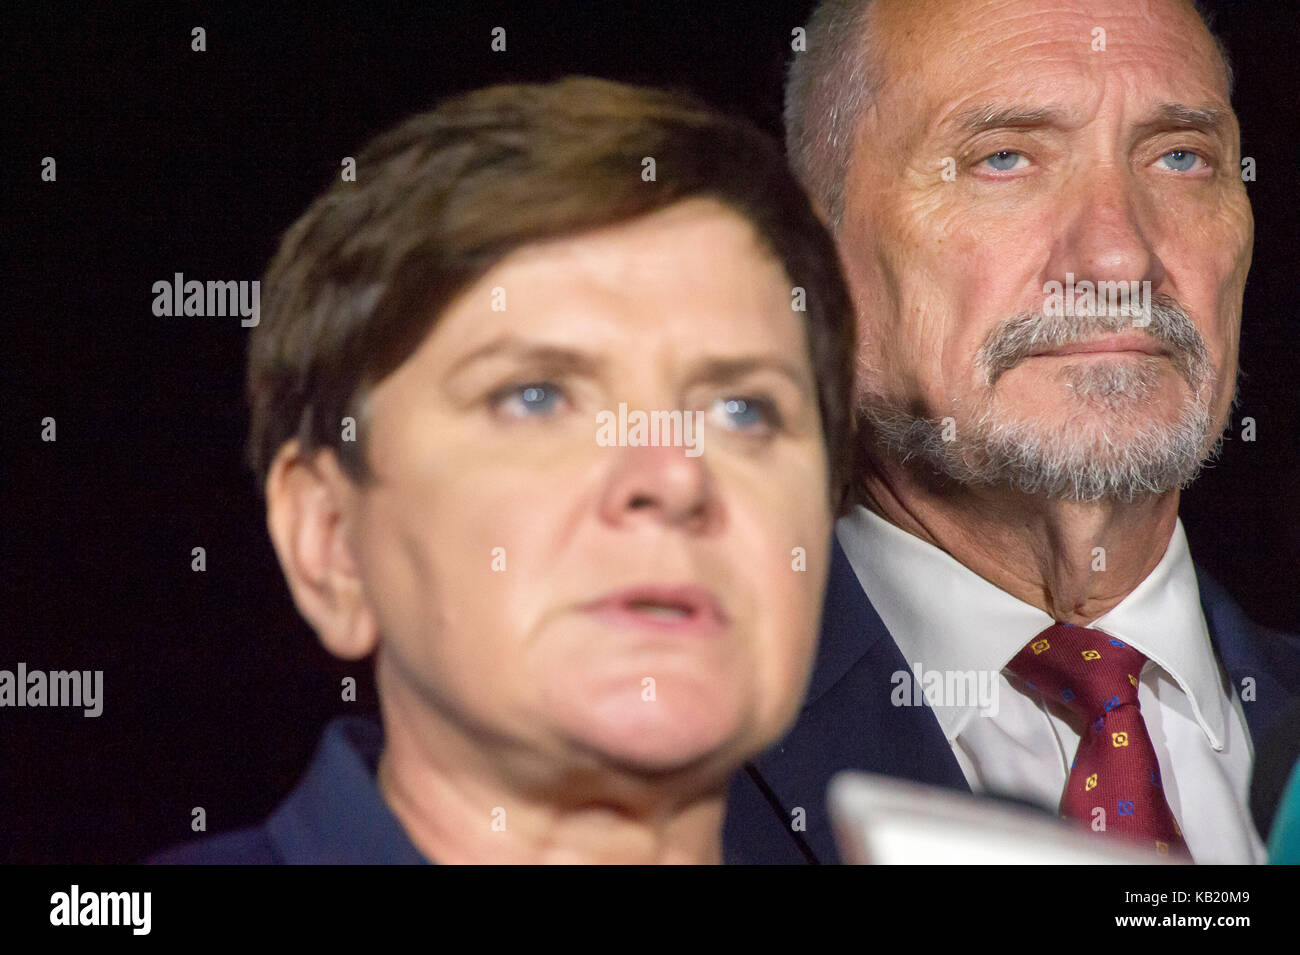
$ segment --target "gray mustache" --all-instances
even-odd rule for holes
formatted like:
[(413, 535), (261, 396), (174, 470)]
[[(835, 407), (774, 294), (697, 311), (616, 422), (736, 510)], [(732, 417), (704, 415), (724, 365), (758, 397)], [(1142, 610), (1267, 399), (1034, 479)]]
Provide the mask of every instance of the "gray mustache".
[(1158, 293), (1151, 296), (1149, 324), (1137, 325), (1134, 316), (1102, 311), (1092, 315), (1049, 315), (1038, 312), (1022, 313), (996, 326), (977, 353), (977, 364), (984, 371), (987, 384), (991, 387), (1001, 375), (1038, 351), (1083, 342), (1103, 334), (1135, 329), (1159, 342), (1171, 351), (1176, 368), (1192, 388), (1197, 388), (1209, 371), (1208, 351), (1204, 339), (1184, 309), (1170, 295)]

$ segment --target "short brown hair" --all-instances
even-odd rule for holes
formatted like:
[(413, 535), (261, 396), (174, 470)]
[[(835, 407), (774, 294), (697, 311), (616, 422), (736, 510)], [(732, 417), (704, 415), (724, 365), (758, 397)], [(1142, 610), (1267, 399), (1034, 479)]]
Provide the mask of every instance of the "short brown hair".
[[(747, 122), (720, 115), (689, 96), (588, 78), (569, 78), (550, 84), (498, 85), (459, 96), (380, 135), (356, 157), (356, 182), (337, 181), (287, 230), (263, 280), (261, 321), (250, 336), (246, 387), (252, 413), (247, 457), (263, 494), (269, 466), (283, 443), (297, 437), (307, 454), (332, 447), (350, 478), (368, 480), (364, 427), (356, 441), (342, 441), (342, 418), (364, 419), (365, 395), (413, 353), (454, 297), (519, 246), (625, 222), (691, 197), (713, 197), (748, 220), (806, 297), (806, 331), (830, 465), (832, 503), (839, 508), (847, 475), (854, 342), (853, 315), (834, 246), (784, 162), (777, 143)], [(641, 178), (645, 156), (656, 162), (655, 181)]]

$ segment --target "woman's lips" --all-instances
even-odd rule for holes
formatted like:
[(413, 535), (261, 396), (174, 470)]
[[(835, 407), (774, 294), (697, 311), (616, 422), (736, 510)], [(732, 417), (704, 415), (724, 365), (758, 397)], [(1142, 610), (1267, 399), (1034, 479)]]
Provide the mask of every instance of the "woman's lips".
[(687, 635), (711, 635), (723, 632), (729, 621), (719, 602), (710, 591), (696, 586), (642, 585), (612, 592), (582, 606), (582, 610), (611, 626), (621, 629), (636, 629)]

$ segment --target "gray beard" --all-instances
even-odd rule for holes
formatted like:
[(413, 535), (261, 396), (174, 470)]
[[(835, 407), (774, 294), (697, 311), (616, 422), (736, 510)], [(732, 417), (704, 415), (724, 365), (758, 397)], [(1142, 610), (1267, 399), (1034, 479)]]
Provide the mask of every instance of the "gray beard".
[[(1031, 348), (1084, 340), (1089, 332), (1114, 330), (1121, 325), (1100, 315), (1093, 321), (1020, 316), (997, 329), (979, 356), (990, 389), (969, 420), (956, 422), (955, 437), (944, 441), (944, 422), (924, 418), (884, 396), (867, 391), (856, 408), (876, 451), (897, 462), (926, 464), (935, 474), (966, 486), (1005, 487), (1051, 499), (1076, 502), (1116, 501), (1125, 503), (1189, 486), (1204, 465), (1218, 457), (1224, 440), (1223, 425), (1216, 426), (1210, 411), (1211, 371), (1201, 337), (1176, 305), (1157, 303), (1152, 335), (1176, 348), (1175, 365), (1192, 390), (1174, 423), (1150, 422), (1146, 407), (1158, 383), (1162, 358), (1068, 364), (1061, 370), (1062, 383), (1073, 391), (1080, 409), (1092, 411), (1097, 423), (1082, 424), (1070, 416), (1047, 422), (1017, 420), (995, 407), (991, 389), (1000, 375), (1028, 355)], [(1127, 435), (1121, 442), (1113, 439), (1111, 422), (1123, 424)]]

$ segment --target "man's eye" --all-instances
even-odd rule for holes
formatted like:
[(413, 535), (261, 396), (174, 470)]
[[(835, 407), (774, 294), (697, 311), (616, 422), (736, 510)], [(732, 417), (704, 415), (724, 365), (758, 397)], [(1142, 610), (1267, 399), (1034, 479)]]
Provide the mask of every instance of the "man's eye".
[(1019, 162), (1023, 160), (1027, 161), (1023, 154), (1007, 150), (1001, 150), (987, 157), (980, 162), (988, 165), (988, 167), (996, 171), (1010, 171), (1017, 168)]
[(732, 430), (758, 433), (764, 430), (779, 427), (780, 418), (773, 403), (768, 399), (756, 397), (731, 397), (717, 400), (711, 410), (721, 426)]
[(1177, 172), (1186, 172), (1192, 170), (1201, 157), (1196, 153), (1185, 150), (1175, 150), (1164, 154), (1160, 158), (1167, 168)]
[(525, 417), (548, 416), (554, 413), (557, 409), (562, 397), (562, 391), (558, 386), (550, 382), (539, 381), (507, 386), (493, 393), (490, 399), (491, 405), (511, 416), (521, 418)]

